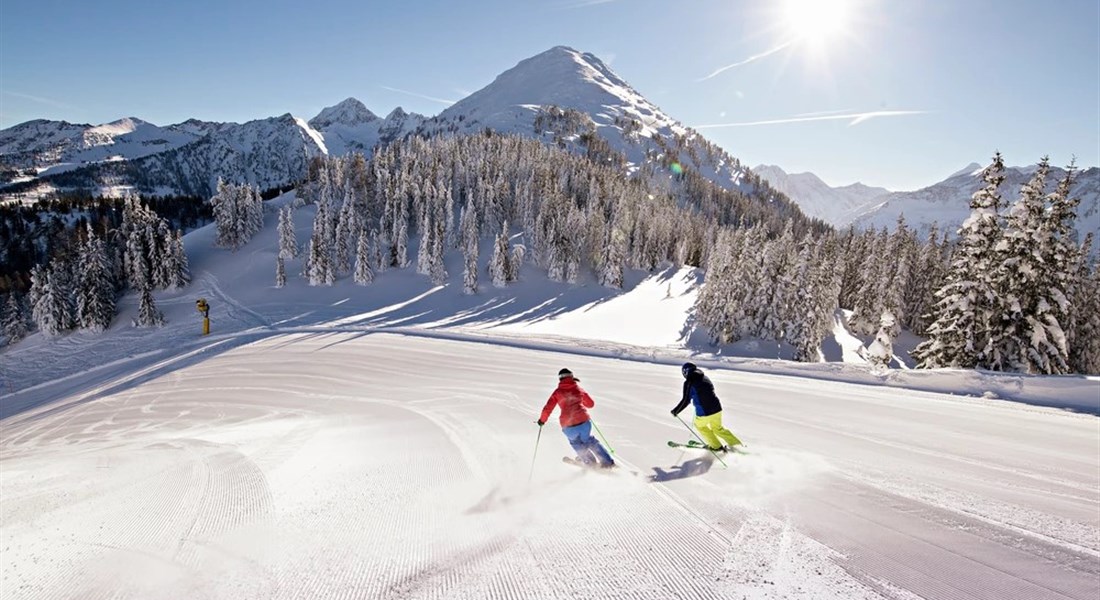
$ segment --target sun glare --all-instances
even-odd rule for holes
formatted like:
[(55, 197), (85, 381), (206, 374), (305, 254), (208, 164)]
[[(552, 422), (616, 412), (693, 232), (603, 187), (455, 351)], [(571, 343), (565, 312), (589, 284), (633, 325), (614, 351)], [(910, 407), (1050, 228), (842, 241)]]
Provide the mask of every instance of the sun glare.
[(848, 0), (786, 0), (783, 6), (783, 19), (789, 35), (794, 42), (820, 46), (830, 39), (845, 31), (848, 25), (850, 4)]

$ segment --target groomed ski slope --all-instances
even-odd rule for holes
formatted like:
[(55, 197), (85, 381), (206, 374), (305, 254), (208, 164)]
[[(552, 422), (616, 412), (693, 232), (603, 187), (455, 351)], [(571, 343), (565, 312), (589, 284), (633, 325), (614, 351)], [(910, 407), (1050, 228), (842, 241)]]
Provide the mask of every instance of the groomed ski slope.
[[(209, 227), (186, 236), (195, 281), (187, 290), (157, 294), (169, 325), (153, 331), (130, 328), (135, 299), (127, 298), (119, 322), (105, 334), (76, 333), (50, 341), (34, 335), (0, 357), (0, 598), (686, 598), (1095, 599), (1100, 592), (1100, 386), (1096, 378), (999, 376), (956, 371), (874, 373), (859, 364), (799, 365), (761, 358), (707, 355), (683, 333), (695, 277), (686, 271), (635, 275), (624, 292), (544, 282), (533, 270), (517, 287), (461, 296), (461, 282), (435, 289), (413, 272), (386, 272), (370, 287), (310, 288), (295, 278), (281, 291), (271, 287), (275, 229), (270, 215), (267, 230), (238, 254), (212, 248)], [(540, 433), (534, 422), (563, 366), (573, 370), (598, 403), (592, 414), (622, 466), (614, 472), (587, 472), (560, 461), (569, 449), (554, 419)], [(687, 356), (708, 370), (724, 403), (726, 424), (748, 443), (750, 454), (726, 457), (727, 469), (703, 451), (671, 449), (665, 443), (691, 435), (668, 411), (680, 397), (679, 365)], [(214, 335), (201, 337), (194, 299), (210, 299)], [(308, 233), (308, 219), (298, 218), (299, 238)]]
[[(680, 383), (677, 369), (636, 362), (394, 334), (310, 333), (271, 336), (112, 387), (112, 381), (55, 409), (30, 410), (5, 420), (3, 446), (3, 596), (20, 598), (169, 597), (260, 598), (896, 598), (991, 599), (1096, 598), (1100, 576), (1096, 417), (1020, 405), (720, 370), (710, 372), (726, 403), (726, 423), (747, 441), (751, 454), (727, 457), (728, 470), (703, 451), (670, 449), (664, 442), (689, 436), (669, 412)], [(573, 368), (598, 403), (593, 415), (622, 467), (611, 473), (583, 471), (560, 461), (569, 448), (552, 422), (544, 429), (532, 464), (538, 428), (532, 423), (563, 365)]]

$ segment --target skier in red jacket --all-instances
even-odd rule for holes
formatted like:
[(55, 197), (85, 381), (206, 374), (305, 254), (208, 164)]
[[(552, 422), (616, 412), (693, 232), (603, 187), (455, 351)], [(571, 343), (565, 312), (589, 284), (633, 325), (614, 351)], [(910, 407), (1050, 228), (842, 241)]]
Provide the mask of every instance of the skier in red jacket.
[(607, 468), (613, 467), (615, 463), (607, 451), (591, 433), (592, 424), (586, 409), (594, 407), (594, 400), (577, 384), (578, 380), (571, 371), (563, 368), (558, 372), (559, 384), (547, 401), (537, 422), (540, 427), (545, 424), (556, 406), (562, 410), (559, 419), (563, 432), (582, 463), (586, 465)]

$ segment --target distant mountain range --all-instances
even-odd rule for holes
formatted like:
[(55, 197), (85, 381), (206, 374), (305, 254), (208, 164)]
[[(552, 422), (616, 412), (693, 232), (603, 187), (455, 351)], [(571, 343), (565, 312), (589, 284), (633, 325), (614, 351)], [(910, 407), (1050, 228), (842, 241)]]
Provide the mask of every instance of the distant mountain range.
[[(937, 223), (940, 231), (953, 235), (969, 215), (969, 199), (982, 186), (981, 175), (983, 165), (972, 163), (942, 181), (914, 191), (898, 192), (856, 184), (833, 188), (811, 173), (789, 174), (777, 166), (761, 165), (752, 169), (798, 205), (807, 216), (819, 218), (837, 227), (852, 225), (858, 228), (895, 228), (899, 215), (904, 215), (907, 225), (926, 235), (932, 223)], [(1077, 230), (1082, 239), (1090, 231), (1100, 240), (1100, 168), (1090, 167), (1078, 171), (1071, 194), (1079, 198)], [(1007, 167), (1001, 191), (1003, 201), (1007, 207), (1018, 198), (1020, 189), (1035, 173), (1036, 165), (1024, 167)], [(1066, 170), (1053, 166), (1048, 181), (1048, 191), (1052, 191)]]
[[(191, 120), (163, 127), (132, 117), (99, 126), (37, 119), (0, 131), (0, 198), (32, 198), (63, 189), (86, 189), (109, 195), (133, 189), (143, 193), (211, 196), (219, 179), (272, 189), (300, 181), (311, 157), (359, 151), (369, 155), (375, 147), (412, 135), (426, 136), (480, 133), (485, 130), (530, 137), (609, 163), (614, 167), (667, 182), (675, 171), (694, 172), (726, 189), (737, 190), (779, 210), (797, 211), (839, 227), (893, 227), (901, 213), (911, 227), (925, 232), (933, 221), (952, 234), (967, 216), (969, 197), (980, 185), (978, 164), (970, 165), (941, 182), (908, 193), (856, 184), (833, 188), (811, 173), (788, 174), (779, 166), (762, 165), (751, 170), (716, 145), (661, 111), (593, 55), (561, 45), (522, 61), (497, 77), (493, 82), (431, 118), (397, 108), (384, 118), (378, 117), (353, 97), (323, 110), (308, 122), (290, 114), (235, 124)], [(1081, 199), (1079, 230), (1100, 232), (1100, 169), (1093, 167), (1080, 171), (1074, 191)], [(1009, 168), (1002, 194), (1011, 202), (1035, 167)], [(1054, 168), (1051, 185), (1064, 171)]]
[[(591, 54), (559, 46), (522, 61), (496, 78), (492, 83), (431, 118), (397, 109), (381, 119), (352, 97), (322, 111), (308, 122), (289, 114), (240, 124), (190, 121), (164, 128), (132, 117), (101, 126), (42, 120), (28, 122), (0, 131), (0, 196), (34, 197), (61, 189), (82, 188), (110, 194), (133, 188), (143, 193), (211, 195), (219, 178), (271, 189), (300, 181), (311, 157), (360, 151), (368, 155), (376, 146), (410, 135), (424, 136), (479, 133), (486, 130), (532, 137), (612, 164), (630, 174), (639, 172), (668, 180), (673, 172), (695, 172), (725, 188), (774, 203), (776, 192), (728, 153), (662, 112)], [(780, 204), (798, 210), (784, 200)]]

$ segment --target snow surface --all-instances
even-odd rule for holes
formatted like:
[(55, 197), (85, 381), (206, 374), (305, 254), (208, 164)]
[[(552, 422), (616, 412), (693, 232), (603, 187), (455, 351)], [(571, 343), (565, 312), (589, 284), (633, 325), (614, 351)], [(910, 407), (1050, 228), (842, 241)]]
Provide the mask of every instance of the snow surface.
[[(155, 295), (169, 323), (156, 331), (132, 328), (136, 298), (126, 297), (117, 323), (105, 334), (78, 333), (54, 339), (33, 336), (0, 354), (0, 598), (793, 598), (1096, 599), (1100, 584), (1100, 379), (1082, 377), (1034, 377), (946, 370), (873, 372), (867, 365), (832, 362), (809, 365), (712, 351), (691, 329), (690, 305), (701, 279), (692, 269), (632, 274), (625, 291), (552, 283), (531, 266), (513, 287), (464, 296), (457, 254), (448, 284), (437, 287), (411, 270), (384, 272), (366, 288), (344, 280), (330, 288), (310, 288), (297, 274), (301, 260), (288, 261), (288, 287), (273, 288), (278, 203), (270, 203), (266, 229), (236, 254), (213, 248), (211, 226), (185, 236), (194, 279), (189, 289)], [(587, 472), (560, 461), (570, 451), (554, 420), (541, 430), (533, 423), (563, 367), (572, 369), (597, 402), (591, 414), (620, 466), (613, 472)], [(680, 395), (679, 363), (689, 358), (708, 371), (724, 404), (724, 423), (746, 442), (748, 453), (722, 457), (665, 445), (692, 435), (668, 412)], [(203, 296), (211, 303), (212, 334), (204, 338), (194, 302)], [(300, 242), (308, 236), (312, 214), (308, 207), (294, 216)], [(843, 357), (853, 341), (839, 334), (825, 355)]]

